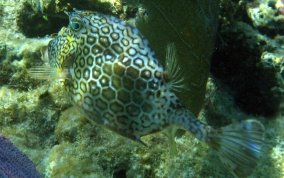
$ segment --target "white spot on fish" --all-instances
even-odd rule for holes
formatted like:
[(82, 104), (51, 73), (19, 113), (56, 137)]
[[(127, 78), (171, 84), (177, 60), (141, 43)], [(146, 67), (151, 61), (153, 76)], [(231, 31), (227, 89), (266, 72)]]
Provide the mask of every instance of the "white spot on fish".
[(93, 71), (95, 76), (98, 76), (99, 74), (99, 72), (95, 71)]
[(84, 75), (85, 78), (89, 78), (90, 73), (89, 70), (85, 70)]
[(126, 63), (129, 59), (126, 57), (124, 57), (122, 61), (124, 63)]
[(150, 71), (145, 71), (145, 73), (144, 73), (146, 77), (150, 77), (151, 76)]
[(140, 40), (137, 38), (136, 37), (133, 41), (134, 44), (136, 44), (140, 43)]
[(122, 41), (121, 41), (124, 46), (128, 46), (129, 45), (129, 41), (127, 39), (123, 38)]
[(112, 59), (112, 55), (108, 55), (110, 54), (106, 55), (106, 60), (111, 60)]
[(136, 54), (136, 50), (134, 48), (130, 48), (129, 50), (129, 54), (132, 56)]
[(101, 80), (102, 84), (106, 84), (106, 79), (104, 78)]
[(136, 64), (141, 67), (142, 67), (143, 63), (141, 59), (139, 58), (134, 61), (135, 63)]
[(107, 27), (103, 27), (102, 30), (102, 32), (107, 33), (109, 33), (109, 28)]

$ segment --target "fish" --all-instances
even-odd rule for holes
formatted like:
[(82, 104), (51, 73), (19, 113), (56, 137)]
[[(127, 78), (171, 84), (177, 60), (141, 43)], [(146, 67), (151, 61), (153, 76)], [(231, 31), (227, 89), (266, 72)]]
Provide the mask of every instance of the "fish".
[(33, 162), (29, 159), (27, 155), (26, 155), (21, 151), (8, 139), (2, 135), (0, 133), (0, 177), (3, 178), (40, 178), (41, 176), (37, 170), (36, 171), (36, 167)]
[(178, 64), (175, 45), (171, 43), (167, 46), (165, 58), (166, 62), (165, 67), (161, 65), (148, 41), (137, 28), (116, 17), (95, 12), (75, 10), (71, 12), (66, 12), (69, 18), (69, 25), (61, 29), (56, 37), (49, 42), (48, 49), (49, 66), (38, 67), (30, 70), (33, 77), (41, 79), (52, 79), (60, 78), (64, 83), (64, 87), (73, 105), (77, 106), (88, 119), (94, 123), (130, 139), (141, 142), (141, 137), (156, 132), (161, 131), (170, 126), (175, 126), (191, 133), (197, 138), (212, 147), (217, 153), (222, 161), (235, 177), (244, 177), (251, 174), (259, 161), (264, 141), (264, 127), (259, 121), (251, 119), (232, 124), (218, 129), (200, 121), (180, 100), (175, 93), (184, 87), (181, 70)]

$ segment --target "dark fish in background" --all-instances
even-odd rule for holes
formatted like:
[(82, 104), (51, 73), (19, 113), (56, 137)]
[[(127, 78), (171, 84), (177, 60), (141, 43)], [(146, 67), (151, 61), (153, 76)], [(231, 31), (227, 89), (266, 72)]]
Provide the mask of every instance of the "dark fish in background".
[(0, 178), (40, 178), (40, 176), (31, 160), (6, 138), (1, 135), (0, 136)]

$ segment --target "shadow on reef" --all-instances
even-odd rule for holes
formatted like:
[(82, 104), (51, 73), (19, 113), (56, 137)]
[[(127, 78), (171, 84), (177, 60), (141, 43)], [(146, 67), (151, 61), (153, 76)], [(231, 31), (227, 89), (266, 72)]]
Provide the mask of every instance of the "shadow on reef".
[(48, 34), (56, 33), (60, 30), (63, 25), (67, 25), (68, 23), (68, 19), (64, 13), (62, 12), (59, 14), (49, 13), (51, 14), (46, 14), (42, 13), (40, 9), (36, 10), (35, 11), (31, 4), (25, 3), (24, 3), (23, 7), (18, 17), (17, 22), (19, 28), (26, 37), (31, 37), (29, 38), (36, 37), (42, 37), (47, 35)]
[[(18, 16), (17, 21), (18, 26), (21, 32), (27, 37), (42, 37), (48, 35), (46, 34), (51, 34), (56, 33), (60, 30), (62, 26), (67, 26), (68, 22), (68, 17), (64, 14), (64, 10), (71, 11), (75, 8), (79, 10), (89, 10), (98, 11), (104, 13), (109, 12), (111, 8), (111, 4), (107, 3), (100, 2), (100, 7), (92, 1), (81, 1), (79, 2), (74, 0), (68, 1), (60, 1), (56, 3), (55, 0), (51, 0), (53, 1), (46, 5), (39, 2), (32, 4), (28, 2), (24, 3), (21, 11)], [(0, 13), (1, 15), (1, 8)]]
[(280, 98), (277, 94), (273, 89), (276, 86), (278, 86), (275, 69), (266, 67), (260, 63), (260, 52), (255, 49), (249, 49), (244, 43), (243, 39), (238, 39), (238, 34), (234, 34), (230, 33), (227, 37), (222, 37), (227, 40), (225, 43), (219, 44), (218, 48), (213, 55), (211, 68), (211, 72), (214, 76), (222, 81), (229, 86), (230, 90), (234, 93), (234, 99), (236, 104), (244, 111), (249, 114), (258, 115), (269, 117), (273, 116), (277, 113), (280, 103)]
[(121, 2), (119, 1), (114, 1), (110, 2), (102, 0), (85, 0), (81, 1), (75, 0), (59, 0), (61, 1), (57, 1), (56, 8), (63, 9), (69, 8), (68, 9), (68, 11), (72, 11), (72, 8), (75, 8), (79, 10), (85, 10), (96, 11), (101, 13), (110, 14), (108, 13), (118, 14), (122, 12), (121, 6)]

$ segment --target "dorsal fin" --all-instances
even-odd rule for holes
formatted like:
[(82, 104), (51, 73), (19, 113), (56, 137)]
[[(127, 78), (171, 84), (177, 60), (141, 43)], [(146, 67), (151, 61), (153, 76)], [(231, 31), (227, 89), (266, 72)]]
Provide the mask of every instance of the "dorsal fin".
[(168, 76), (170, 85), (172, 90), (179, 92), (181, 92), (181, 90), (185, 89), (184, 81), (183, 72), (179, 65), (178, 65), (176, 53), (176, 48), (174, 44), (175, 43), (170, 43), (167, 45), (166, 54), (166, 72)]

